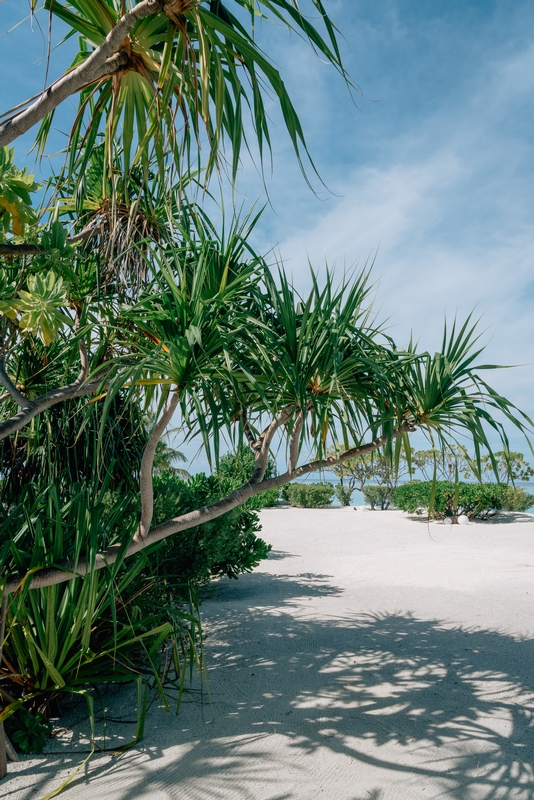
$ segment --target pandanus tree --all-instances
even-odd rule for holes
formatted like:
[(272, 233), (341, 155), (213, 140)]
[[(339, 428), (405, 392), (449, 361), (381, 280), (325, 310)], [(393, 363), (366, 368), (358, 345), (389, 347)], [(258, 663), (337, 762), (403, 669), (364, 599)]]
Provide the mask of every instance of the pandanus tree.
[[(38, 228), (29, 201), (34, 182), (15, 168), (8, 148), (0, 161), (0, 258), (0, 408), (1, 476), (41, 476), (59, 486), (89, 479), (84, 459), (89, 456), (103, 485), (117, 474), (117, 449), (130, 446), (141, 510), (136, 529), (121, 537), (120, 528), (107, 526), (105, 538), (77, 548), (72, 558), (63, 558), (58, 546), (33, 548), (25, 562), (9, 535), (0, 548), (3, 618), (17, 592), (51, 587), (120, 564), (169, 536), (217, 518), (265, 490), (381, 448), (393, 459), (410, 450), (409, 435), (418, 428), (434, 443), (466, 435), (473, 442), (478, 463), (492, 427), (506, 447), (506, 431), (498, 416), (524, 431), (529, 421), (484, 381), (476, 330), (471, 320), (445, 333), (439, 354), (397, 348), (370, 311), (368, 272), (347, 274), (338, 286), (332, 273), (310, 274), (311, 292), (300, 297), (281, 268), (272, 270), (250, 244), (252, 218), (220, 235), (196, 206), (186, 201), (184, 188), (193, 178), (205, 186), (214, 171), (234, 179), (243, 147), (256, 145), (261, 158), (271, 143), (264, 95), (272, 90), (299, 161), (308, 155), (300, 124), (280, 74), (254, 38), (256, 20), (270, 19), (298, 33), (345, 78), (333, 26), (319, 0), (309, 0), (319, 19), (314, 25), (294, 0), (210, 0), (75, 0), (46, 0), (45, 7), (79, 36), (80, 48), (70, 69), (42, 93), (4, 115), (0, 130), (0, 148), (40, 122), (36, 144), (44, 151), (56, 107), (68, 97), (78, 96), (64, 171), (54, 180), (49, 219)], [(153, 470), (160, 443), (172, 419), (178, 418), (190, 438), (199, 437), (212, 461), (218, 461), (223, 431), (236, 446), (249, 446), (255, 466), (245, 482), (216, 501), (153, 525)], [(280, 475), (265, 477), (273, 448), (285, 451), (287, 467)], [(37, 448), (44, 440), (60, 447), (42, 471)], [(59, 423), (66, 438), (64, 454), (52, 432)], [(140, 417), (154, 421), (139, 439)], [(70, 423), (83, 418), (85, 439)], [(338, 442), (335, 456), (327, 452), (333, 441)], [(252, 127), (244, 121), (247, 109), (252, 114)]]
[[(486, 429), (489, 424), (506, 443), (505, 427), (493, 417), (499, 413), (522, 430), (527, 420), (483, 380), (480, 372), (488, 367), (474, 364), (480, 352), (474, 325), (468, 320), (444, 335), (442, 351), (433, 355), (398, 349), (375, 322), (368, 304), (369, 278), (367, 272), (345, 277), (338, 287), (328, 271), (321, 281), (313, 272), (310, 295), (300, 298), (281, 269), (275, 276), (263, 261), (247, 250), (246, 230), (238, 230), (226, 243), (188, 237), (159, 246), (153, 253), (154, 277), (137, 299), (114, 309), (111, 333), (106, 330), (105, 308), (92, 301), (82, 310), (78, 331), (57, 316), (57, 336), (81, 351), (88, 365), (81, 391), (104, 394), (103, 417), (119, 393), (127, 389), (129, 402), (149, 404), (159, 411), (142, 453), (139, 474), (141, 513), (136, 533), (126, 549), (122, 540), (110, 545), (89, 563), (83, 557), (55, 568), (42, 564), (32, 577), (33, 588), (62, 582), (136, 553), (170, 535), (220, 516), (261, 492), (318, 470), (385, 447), (393, 458), (402, 448), (409, 453), (409, 434), (419, 428), (432, 440), (469, 436), (480, 459), (481, 448), (490, 449)], [(254, 455), (254, 470), (247, 481), (217, 502), (154, 526), (152, 476), (157, 446), (174, 415), (179, 415), (190, 436), (201, 436), (207, 452), (217, 459), (223, 430), (238, 443), (247, 443)], [(17, 348), (13, 347), (1, 376), (7, 395), (0, 431), (1, 438), (25, 429), (30, 417), (37, 417), (39, 404), (52, 405), (45, 392), (32, 402), (15, 383)], [(264, 478), (274, 444), (285, 447), (288, 469), (274, 477)], [(21, 332), (19, 316), (12, 321), (22, 342), (41, 333), (38, 320), (29, 333)], [(6, 593), (15, 591), (23, 576), (7, 575)], [(329, 456), (327, 448), (334, 438), (345, 445)], [(65, 288), (64, 310), (56, 312), (68, 316), (68, 292)], [(10, 307), (18, 309), (16, 295)], [(62, 391), (71, 396), (71, 385)]]

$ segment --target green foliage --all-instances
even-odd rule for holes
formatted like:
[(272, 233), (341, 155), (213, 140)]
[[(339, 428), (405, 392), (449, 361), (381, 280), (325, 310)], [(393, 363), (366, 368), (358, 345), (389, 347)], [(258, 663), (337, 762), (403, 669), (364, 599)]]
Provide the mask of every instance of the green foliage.
[(365, 500), (371, 507), (374, 511), (378, 507), (382, 510), (387, 510), (390, 506), (393, 493), (395, 491), (393, 487), (389, 485), (366, 485), (363, 491)]
[(354, 489), (349, 486), (339, 484), (334, 487), (334, 492), (335, 496), (341, 504), (343, 506), (351, 506), (351, 500), (354, 490)]
[[(0, 487), (0, 499), (7, 507), (20, 500), (21, 486), (55, 484), (60, 491), (81, 482), (89, 485), (99, 479), (106, 483), (110, 491), (117, 491), (117, 496), (138, 491), (138, 478), (143, 448), (148, 437), (146, 421), (137, 405), (129, 402), (123, 390), (111, 398), (103, 415), (104, 397), (97, 402), (74, 399), (53, 407), (38, 416), (16, 436), (0, 441), (0, 455), (3, 471)], [(41, 387), (35, 383), (46, 368), (44, 361), (45, 355), (60, 360), (60, 352), (55, 343), (47, 350), (39, 343), (32, 345), (28, 342), (23, 363), (24, 371), (19, 374), (19, 383), (28, 397), (33, 398)]]
[(456, 475), (468, 480), (481, 475), (490, 481), (496, 481), (502, 484), (508, 484), (514, 481), (528, 481), (530, 477), (534, 476), (534, 470), (526, 460), (524, 454), (518, 452), (500, 451), (482, 456), (480, 460), (480, 467), (476, 463), (476, 459), (469, 455), (465, 449), (457, 445), (449, 445), (442, 450), (433, 449), (418, 451), (412, 454), (412, 464), (421, 471), (426, 480), (432, 480), (435, 471), (439, 480), (454, 480)]
[(412, 481), (399, 487), (393, 492), (392, 499), (393, 503), (400, 509), (407, 512), (418, 514), (426, 513), (432, 518), (456, 517), (462, 514), (472, 518), (486, 519), (502, 508), (503, 494), (507, 487), (501, 484), (483, 484), (455, 483), (443, 481), (437, 481), (435, 485), (435, 494), (433, 508), (430, 508), (433, 488), (433, 481)]
[(26, 225), (36, 223), (36, 217), (31, 207), (32, 203), (31, 193), (36, 191), (41, 187), (34, 180), (34, 176), (29, 174), (27, 168), (20, 170), (14, 165), (14, 148), (0, 147), (0, 243), (5, 241), (5, 235), (10, 233), (18, 237), (24, 234)]
[(12, 311), (19, 313), (18, 326), (21, 331), (38, 335), (44, 345), (49, 345), (56, 337), (60, 329), (66, 325), (73, 327), (74, 321), (61, 310), (68, 304), (65, 284), (63, 279), (52, 271), (30, 276), (27, 283), (27, 290), (19, 290), (18, 298), (10, 303)]
[[(272, 548), (256, 535), (261, 529), (257, 514), (245, 507), (239, 507), (210, 522), (194, 527), (164, 542), (152, 561), (158, 577), (181, 583), (205, 584), (215, 577), (226, 575), (230, 578), (237, 578), (239, 574), (252, 571), (266, 557)], [(154, 520), (156, 524), (188, 512), (196, 510), (225, 496), (231, 489), (231, 484), (223, 482), (216, 477), (198, 474), (188, 481), (184, 481), (173, 475), (165, 474), (154, 479)]]
[[(364, 454), (329, 468), (329, 470), (338, 477), (353, 490), (357, 487), (362, 491), (365, 484), (375, 476), (375, 470), (377, 466), (377, 456), (373, 453), (368, 454)], [(339, 445), (327, 450), (326, 456), (338, 456), (342, 449)]]
[[(347, 496), (343, 490), (345, 488), (349, 489), (351, 494), (356, 487), (365, 495), (366, 486), (370, 480), (378, 481), (380, 485), (388, 488), (389, 496), (397, 484), (400, 478), (409, 473), (409, 467), (403, 452), (399, 450), (396, 458), (394, 453), (381, 448), (373, 452), (362, 454), (329, 468), (329, 470), (339, 477), (341, 483), (339, 496), (336, 494), (343, 505), (349, 505), (351, 501), (343, 502), (342, 497)], [(375, 487), (371, 486), (368, 501), (374, 509), (375, 504), (383, 505), (383, 501), (376, 495)], [(341, 451), (340, 445), (338, 444), (327, 451), (327, 456), (337, 456)]]
[(174, 466), (175, 462), (186, 462), (187, 458), (182, 452), (170, 446), (161, 439), (157, 444), (153, 467), (153, 475), (158, 476), (168, 473), (175, 475), (187, 481), (190, 476), (187, 470)]
[(506, 486), (502, 493), (501, 498), (502, 510), (513, 512), (525, 512), (534, 506), (534, 495), (529, 493), (523, 487), (518, 487)]
[[(295, 32), (345, 77), (333, 26), (320, 0), (314, 0), (324, 32), (291, 0), (264, 0), (259, 11), (255, 0), (228, 0), (228, 2), (183, 2), (179, 11), (154, 15), (138, 20), (120, 48), (128, 57), (128, 63), (114, 75), (90, 82), (79, 94), (79, 110), (72, 128), (70, 146), (70, 169), (83, 176), (92, 147), (100, 135), (104, 135), (107, 149), (105, 163), (109, 164), (115, 141), (120, 141), (125, 182), (136, 165), (146, 166), (149, 153), (155, 152), (160, 169), (170, 153), (177, 165), (184, 160), (195, 163), (201, 145), (208, 148), (207, 177), (220, 160), (223, 142), (230, 151), (226, 156), (234, 179), (238, 167), (242, 145), (251, 146), (245, 118), (250, 109), (260, 158), (271, 143), (268, 115), (264, 103), (265, 94), (276, 99), (299, 162), (307, 152), (303, 130), (278, 69), (257, 43), (255, 33), (256, 17)], [(79, 40), (79, 48), (71, 68), (81, 65), (103, 41), (126, 8), (122, 0), (77, 0), (68, 4), (55, 0), (45, 0), (45, 8), (62, 20)], [(37, 138), (39, 152), (44, 150), (54, 114), (43, 119)]]
[(434, 448), (417, 451), (412, 454), (412, 463), (413, 467), (419, 469), (423, 475), (425, 480), (432, 480), (435, 472), (438, 479), (447, 481), (454, 481), (457, 475), (466, 479), (473, 477), (473, 462), (462, 447), (451, 445), (443, 450), (438, 450)]
[(534, 476), (534, 470), (530, 464), (526, 461), (524, 454), (519, 452), (499, 451), (493, 454), (493, 459), (488, 455), (483, 456), (481, 461), (484, 474), (490, 479), (495, 479), (495, 466), (496, 468), (498, 482), (508, 484), (513, 481), (529, 481), (530, 477)]
[[(252, 475), (255, 466), (254, 455), (250, 447), (240, 444), (235, 454), (229, 453), (220, 458), (217, 467), (217, 477), (231, 487), (235, 488), (247, 482)], [(257, 495), (246, 502), (244, 507), (251, 510), (257, 510), (263, 508), (276, 506), (280, 495), (279, 489), (271, 489)], [(269, 457), (268, 465), (265, 474), (266, 479), (276, 476), (276, 464), (273, 458)]]
[(61, 495), (53, 485), (36, 492), (25, 486), (19, 503), (10, 509), (0, 508), (0, 570), (11, 574), (17, 568), (21, 575), (21, 589), (11, 596), (8, 606), (0, 679), (15, 698), (0, 715), (0, 721), (9, 718), (22, 704), (44, 709), (57, 694), (77, 693), (83, 695), (90, 684), (130, 681), (142, 674), (159, 686), (159, 655), (164, 641), (168, 641), (185, 663), (200, 631), (198, 618), (178, 604), (155, 605), (151, 598), (152, 578), (142, 578), (143, 570), (149, 571), (148, 553), (126, 565), (120, 557), (113, 566), (48, 588), (31, 588), (32, 576), (47, 566), (70, 560), (74, 564), (85, 555), (93, 564), (97, 553), (118, 540), (125, 548), (135, 531), (135, 520), (126, 513), (130, 499), (127, 495), (109, 509), (98, 496), (79, 486)]
[(331, 504), (332, 499), (334, 495), (334, 489), (330, 484), (324, 483), (289, 483), (284, 486), (282, 490), (282, 496), (286, 500), (293, 506), (307, 508), (315, 508)]
[(9, 719), (9, 725), (7, 729), (8, 734), (17, 747), (25, 754), (41, 754), (45, 745), (47, 738), (52, 731), (52, 725), (47, 722), (44, 714), (40, 712), (35, 713), (35, 715), (30, 714), (23, 706)]

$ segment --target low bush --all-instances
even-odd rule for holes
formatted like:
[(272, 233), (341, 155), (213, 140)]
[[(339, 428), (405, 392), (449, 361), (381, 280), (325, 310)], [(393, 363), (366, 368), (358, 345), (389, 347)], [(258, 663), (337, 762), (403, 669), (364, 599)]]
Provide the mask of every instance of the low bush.
[[(249, 480), (253, 472), (255, 464), (254, 455), (250, 447), (241, 445), (235, 454), (229, 453), (220, 458), (216, 474), (218, 479), (231, 488), (236, 488)], [(277, 506), (280, 495), (280, 489), (269, 489), (247, 500), (243, 507), (249, 510), (258, 510), (262, 508)], [(265, 474), (266, 479), (277, 475), (275, 459), (269, 458), (268, 464)]]
[[(156, 553), (157, 563), (155, 567), (158, 575), (167, 579), (171, 577), (179, 583), (207, 584), (212, 578), (224, 575), (235, 579), (240, 573), (249, 572), (268, 556), (271, 546), (256, 535), (261, 529), (258, 516), (255, 512), (241, 506), (210, 522), (204, 523), (165, 540), (160, 550)], [(213, 476), (199, 474), (187, 481), (171, 475), (164, 475), (154, 480), (154, 525), (214, 502), (230, 490), (226, 481)]]
[(354, 490), (353, 488), (339, 484), (334, 487), (334, 492), (335, 496), (342, 506), (351, 506), (351, 500)]
[(26, 754), (38, 754), (42, 753), (47, 740), (53, 729), (51, 724), (47, 722), (44, 713), (38, 712), (34, 715), (31, 714), (22, 706), (12, 717), (8, 718), (6, 725), (6, 731), (17, 749)]
[(70, 492), (60, 493), (52, 484), (38, 492), (27, 486), (22, 493), (20, 503), (8, 508), (0, 505), (0, 572), (9, 577), (18, 574), (22, 578), (20, 588), (8, 598), (0, 673), (0, 685), (12, 698), (0, 714), (0, 723), (17, 714), (9, 724), (16, 744), (25, 752), (38, 752), (47, 734), (45, 721), (49, 705), (72, 693), (85, 697), (94, 723), (93, 700), (88, 688), (100, 684), (146, 680), (159, 688), (163, 698), (160, 658), (163, 648), (172, 653), (177, 676), (188, 662), (190, 669), (201, 656), (200, 624), (197, 603), (155, 603), (152, 591), (154, 586), (148, 550), (126, 563), (119, 559), (107, 568), (46, 588), (31, 588), (31, 577), (42, 568), (71, 559), (85, 558), (91, 563), (103, 545), (117, 541), (117, 531), (121, 532), (123, 545), (127, 547), (135, 531), (135, 519), (128, 512), (129, 497), (125, 495), (112, 509), (86, 487), (74, 485)]
[[(432, 510), (429, 515), (434, 518), (456, 517), (463, 514), (471, 519), (477, 517), (481, 519), (487, 519), (502, 508), (504, 494), (508, 488), (502, 484), (483, 484), (455, 483), (444, 481), (437, 481), (435, 485), (435, 496)], [(413, 481), (396, 488), (392, 496), (392, 502), (400, 509), (407, 512), (418, 514), (429, 513), (432, 493), (432, 481)]]
[(502, 504), (502, 510), (514, 512), (522, 512), (526, 511), (534, 506), (534, 495), (527, 492), (524, 488), (508, 486), (503, 491), (501, 500)]
[[(0, 504), (0, 576), (28, 575), (20, 590), (9, 597), (0, 673), (0, 685), (14, 698), (0, 714), (0, 722), (6, 721), (24, 705), (31, 715), (21, 714), (10, 723), (17, 746), (26, 751), (38, 751), (46, 732), (35, 712), (46, 711), (49, 704), (64, 695), (78, 692), (92, 708), (92, 698), (87, 686), (144, 679), (158, 688), (166, 705), (161, 679), (161, 652), (171, 653), (175, 676), (191, 674), (195, 664), (204, 670), (198, 603), (194, 588), (223, 573), (234, 579), (239, 573), (252, 570), (272, 548), (256, 535), (260, 528), (258, 515), (240, 507), (215, 520), (163, 541), (122, 563), (120, 559), (108, 568), (47, 588), (31, 588), (31, 574), (46, 566), (86, 557), (89, 562), (107, 546), (120, 541), (126, 549), (136, 529), (138, 517), (138, 498), (108, 490), (94, 493), (87, 486), (75, 485), (61, 493), (52, 484), (39, 491), (26, 486), (18, 504), (8, 507)], [(217, 478), (200, 475), (186, 482), (167, 472), (154, 480), (154, 522), (159, 522), (218, 500), (229, 488)], [(180, 698), (184, 688), (183, 680), (176, 685)], [(166, 671), (166, 680), (177, 683)]]
[(387, 510), (391, 503), (393, 488), (387, 485), (366, 485), (363, 492), (365, 500), (371, 507), (374, 511), (378, 507), (382, 510)]
[(332, 499), (334, 495), (334, 489), (330, 484), (322, 483), (311, 483), (309, 484), (299, 483), (287, 484), (282, 488), (282, 495), (292, 506), (308, 508), (314, 508), (331, 504)]

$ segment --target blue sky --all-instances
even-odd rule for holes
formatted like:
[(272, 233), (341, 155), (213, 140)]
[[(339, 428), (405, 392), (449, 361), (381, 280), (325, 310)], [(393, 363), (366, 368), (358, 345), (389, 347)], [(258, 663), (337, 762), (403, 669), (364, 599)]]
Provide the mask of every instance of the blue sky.
[[(349, 266), (376, 255), (377, 305), (399, 344), (406, 342), (412, 330), (425, 349), (438, 348), (445, 314), (462, 318), (475, 307), (482, 314), (488, 345), (486, 362), (527, 365), (492, 375), (493, 384), (534, 417), (533, 341), (534, 237), (534, 103), (534, 5), (530, 2), (447, 0), (365, 0), (326, 0), (327, 9), (343, 35), (341, 47), (346, 67), (364, 94), (353, 103), (341, 79), (296, 37), (264, 25), (262, 44), (280, 66), (301, 118), (314, 160), (329, 190), (314, 182), (318, 197), (309, 190), (301, 176), (274, 104), (271, 110), (274, 128), (273, 174), (266, 180), (271, 203), (256, 234), (257, 244), (265, 250), (275, 247), (300, 288), (307, 286), (307, 259), (320, 270), (326, 261)], [(3, 76), (2, 107), (7, 108), (41, 87), (44, 71), (42, 38), (36, 30), (30, 40), (28, 23), (0, 41)], [(238, 182), (237, 200), (247, 205), (261, 197), (262, 184), (253, 165), (244, 162)], [(19, 18), (23, 3), (18, 0), (0, 2), (0, 32)], [(53, 58), (52, 75), (69, 62), (71, 56), (59, 49)], [(27, 141), (16, 144), (20, 162), (28, 148)], [(520, 438), (512, 434), (512, 445), (526, 450)]]

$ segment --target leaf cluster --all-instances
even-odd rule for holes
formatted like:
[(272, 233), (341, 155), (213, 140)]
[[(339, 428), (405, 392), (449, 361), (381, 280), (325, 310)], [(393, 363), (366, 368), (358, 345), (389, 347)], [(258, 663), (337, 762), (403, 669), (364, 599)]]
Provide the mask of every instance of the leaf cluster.
[(27, 168), (20, 170), (14, 165), (14, 148), (0, 147), (0, 243), (5, 242), (7, 233), (17, 237), (23, 236), (27, 225), (36, 224), (36, 217), (32, 207), (32, 201), (31, 194), (36, 192), (41, 187), (34, 180), (34, 176), (29, 174)]

